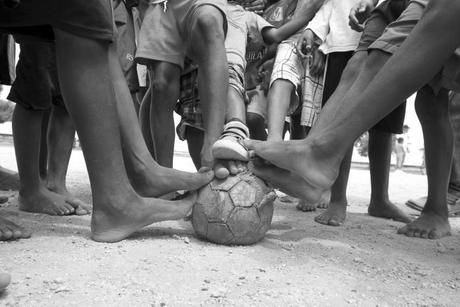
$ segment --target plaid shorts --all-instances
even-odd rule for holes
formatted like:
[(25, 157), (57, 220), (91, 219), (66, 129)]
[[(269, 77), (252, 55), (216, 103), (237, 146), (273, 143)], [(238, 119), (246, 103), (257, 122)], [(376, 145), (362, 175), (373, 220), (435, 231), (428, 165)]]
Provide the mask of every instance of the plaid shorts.
[(298, 91), (300, 91), (301, 79), (303, 75), (305, 70), (301, 60), (298, 54), (297, 56), (295, 43), (288, 41), (280, 43), (278, 47), (271, 77), (270, 82), (270, 88), (275, 81), (280, 79), (288, 81), (292, 83), (295, 88), (291, 97), (291, 101), (287, 115), (291, 115), (298, 107), (299, 103), (299, 98)]

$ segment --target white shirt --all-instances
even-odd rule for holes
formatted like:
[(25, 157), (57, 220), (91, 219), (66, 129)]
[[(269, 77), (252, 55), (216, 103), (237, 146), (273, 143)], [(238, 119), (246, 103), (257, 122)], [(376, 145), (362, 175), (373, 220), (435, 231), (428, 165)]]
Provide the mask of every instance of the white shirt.
[(314, 32), (322, 41), (320, 48), (321, 51), (326, 54), (333, 52), (342, 52), (353, 51), (357, 48), (361, 35), (361, 33), (355, 31), (350, 28), (348, 16), (353, 6), (358, 3), (358, 0), (327, 0), (309, 23), (306, 28)]

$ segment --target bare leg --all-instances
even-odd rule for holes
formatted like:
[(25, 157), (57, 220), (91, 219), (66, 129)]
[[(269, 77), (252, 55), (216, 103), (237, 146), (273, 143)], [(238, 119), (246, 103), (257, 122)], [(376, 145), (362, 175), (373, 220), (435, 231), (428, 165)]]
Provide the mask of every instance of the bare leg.
[(153, 158), (155, 159), (155, 152), (152, 138), (151, 134), (150, 117), (151, 95), (151, 88), (149, 87), (147, 91), (144, 96), (144, 98), (141, 103), (139, 111), (139, 121), (142, 134), (148, 150)]
[[(324, 127), (317, 132), (313, 133), (303, 141), (275, 142), (259, 143), (252, 141), (245, 144), (258, 155), (279, 167), (295, 172), (300, 175), (317, 191), (322, 191), (331, 186), (335, 179), (341, 161), (347, 150), (353, 143), (356, 138), (393, 109), (403, 100), (429, 81), (439, 70), (460, 44), (460, 20), (457, 15), (460, 10), (460, 1), (439, 0), (429, 2), (424, 16), (414, 29), (409, 37), (373, 79), (366, 89), (333, 108), (325, 107), (318, 123)], [(451, 29), (449, 35), (445, 35), (445, 29)], [(436, 41), (436, 44), (426, 44), (426, 41)], [(318, 200), (320, 193), (315, 193)]]
[(448, 185), (452, 159), (453, 145), (453, 134), (448, 115), (448, 95), (446, 90), (442, 89), (436, 97), (430, 87), (426, 86), (418, 92), (416, 103), (416, 110), (422, 126), (425, 142), (426, 164), (428, 183), (428, 194), (427, 201), (420, 217), (402, 228), (397, 232), (408, 236), (435, 239), (451, 234), (448, 218), (447, 197)]
[(86, 204), (77, 198), (68, 191), (66, 185), (66, 176), (75, 136), (75, 130), (72, 122), (66, 110), (63, 106), (53, 106), (49, 118), (47, 138), (47, 149), (48, 154), (47, 161), (48, 166), (46, 179), (48, 189), (65, 197), (67, 202), (75, 208), (75, 213), (78, 215), (90, 214), (90, 206)]
[[(92, 238), (97, 241), (114, 242), (121, 240), (145, 226), (158, 221), (183, 218), (189, 212), (194, 201), (195, 195), (176, 202), (157, 199), (151, 199), (141, 198), (133, 189), (128, 179), (124, 165), (120, 137), (120, 129), (115, 100), (114, 90), (119, 84), (107, 77), (111, 75), (109, 64), (116, 65), (121, 72), (116, 53), (109, 53), (109, 43), (80, 37), (55, 28), (57, 59), (57, 64), (62, 92), (67, 109), (72, 118), (80, 137), (91, 184), (93, 200), (93, 212), (91, 224)], [(134, 110), (132, 104), (127, 104), (131, 109), (134, 115)], [(140, 131), (134, 136), (140, 136)], [(132, 125), (137, 126), (135, 120)]]
[(14, 223), (7, 219), (0, 216), (0, 241), (17, 240), (17, 239), (28, 238), (31, 236), (31, 232), (24, 229), (20, 226)]
[(411, 221), (410, 217), (394, 205), (389, 199), (388, 192), (392, 142), (392, 134), (387, 132), (380, 131), (372, 128), (369, 132), (369, 162), (371, 181), (371, 196), (368, 211), (369, 215), (377, 217), (387, 218), (406, 223)]
[(246, 115), (246, 119), (247, 123), (250, 133), (250, 137), (251, 139), (260, 140), (266, 140), (267, 138), (267, 133), (265, 129), (265, 121), (263, 117), (257, 113), (247, 112)]
[(174, 125), (173, 113), (175, 105), (179, 97), (179, 82), (181, 69), (176, 65), (165, 62), (159, 62), (155, 61), (151, 65), (153, 73), (151, 74), (150, 117), (150, 131), (151, 139), (153, 143), (155, 151), (155, 158), (159, 165), (172, 168), (173, 163), (175, 132)]
[(204, 133), (202, 130), (192, 127), (188, 127), (187, 126), (185, 134), (186, 133), (185, 139), (186, 138), (190, 155), (195, 166), (198, 171), (201, 167), (201, 150), (203, 145)]
[(18, 200), (20, 209), (24, 211), (50, 214), (51, 215), (66, 215), (74, 213), (75, 210), (73, 206), (66, 202), (65, 197), (48, 190), (41, 178), (40, 173), (40, 161), (41, 131), (43, 111), (26, 109), (18, 104), (15, 109), (13, 117), (13, 132), (20, 182), (20, 188)]
[(304, 139), (310, 130), (311, 129), (301, 125), (301, 112), (293, 114), (290, 117), (291, 122), (290, 123), (290, 139), (293, 140), (297, 140)]
[(131, 96), (116, 56), (115, 44), (111, 44), (109, 52), (109, 62), (110, 72), (113, 83), (116, 101), (116, 107), (120, 124), (120, 129), (123, 146), (123, 152), (127, 170), (130, 180), (135, 190), (143, 196), (150, 197), (155, 197), (179, 190), (194, 190), (204, 185), (212, 180), (214, 172), (210, 171), (195, 174), (180, 171), (169, 168), (162, 167), (155, 162), (147, 148), (141, 132), (140, 127), (137, 123), (136, 116), (131, 100)]
[(215, 164), (211, 151), (212, 146), (222, 133), (225, 120), (226, 106), (226, 102), (228, 90), (228, 67), (224, 43), (225, 37), (223, 24), (224, 20), (221, 12), (215, 7), (208, 5), (202, 5), (196, 11), (191, 31), (192, 35), (191, 42), (199, 42), (191, 45), (192, 53), (194, 59), (200, 67), (199, 72), (199, 91), (202, 105), (203, 115), (203, 119), (205, 130), (203, 146), (201, 154), (201, 165), (207, 167), (211, 167)]
[(41, 134), (41, 138), (39, 158), (39, 168), (40, 178), (45, 181), (47, 176), (48, 166), (47, 162), (48, 154), (47, 136), (48, 128), (48, 124), (51, 112), (51, 108), (47, 110), (43, 111), (42, 115)]
[(287, 114), (291, 100), (291, 96), (294, 89), (294, 85), (289, 81), (281, 79), (277, 79), (272, 85), (269, 92), (268, 97), (268, 134), (267, 141), (279, 141), (283, 140), (285, 118)]

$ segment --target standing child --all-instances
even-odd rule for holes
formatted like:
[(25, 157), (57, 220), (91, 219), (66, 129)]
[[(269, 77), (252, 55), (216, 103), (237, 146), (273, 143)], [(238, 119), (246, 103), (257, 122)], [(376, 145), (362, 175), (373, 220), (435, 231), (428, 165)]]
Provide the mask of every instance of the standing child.
[[(201, 156), (201, 166), (211, 167), (215, 164), (211, 151), (211, 147), (221, 134), (224, 124), (225, 108), (228, 86), (228, 75), (224, 44), (227, 29), (226, 8), (226, 0), (189, 0), (179, 1), (153, 0), (146, 11), (140, 32), (138, 48), (136, 56), (137, 61), (148, 66), (150, 71), (150, 86), (151, 90), (150, 101), (144, 100), (149, 106), (140, 108), (145, 112), (149, 112), (149, 116), (141, 114), (141, 120), (150, 120), (151, 136), (157, 161), (160, 165), (172, 167), (172, 162), (174, 146), (174, 133), (173, 110), (179, 95), (179, 85), (181, 72), (184, 66), (184, 60), (187, 55), (199, 65), (199, 86), (202, 100), (205, 135)], [(222, 167), (215, 166), (220, 170), (216, 175), (223, 177), (228, 176), (228, 172)]]

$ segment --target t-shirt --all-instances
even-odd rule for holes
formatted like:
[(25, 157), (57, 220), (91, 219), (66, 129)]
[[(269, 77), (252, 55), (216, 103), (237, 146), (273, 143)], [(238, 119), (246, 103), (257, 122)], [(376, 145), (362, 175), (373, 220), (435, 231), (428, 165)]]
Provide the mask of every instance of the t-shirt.
[(244, 69), (246, 68), (246, 51), (248, 45), (255, 45), (264, 46), (262, 31), (266, 28), (274, 27), (270, 23), (260, 16), (252, 12), (247, 11), (240, 5), (228, 3), (227, 10), (228, 30), (225, 45), (228, 63), (239, 65)]
[[(246, 56), (247, 66), (245, 75), (246, 89), (254, 89), (260, 82), (259, 81), (256, 65), (258, 61), (264, 57), (267, 51), (267, 46), (263, 41), (257, 40), (253, 40), (249, 36), (246, 49)], [(297, 6), (297, 0), (282, 0), (270, 6), (264, 11), (263, 18), (271, 25), (275, 27), (280, 27), (291, 19)]]
[(307, 26), (307, 28), (313, 31), (323, 42), (319, 49), (326, 54), (333, 52), (339, 52), (354, 51), (358, 45), (361, 35), (362, 34), (353, 30), (349, 27), (349, 13), (353, 6), (358, 3), (359, 0), (327, 0)]

